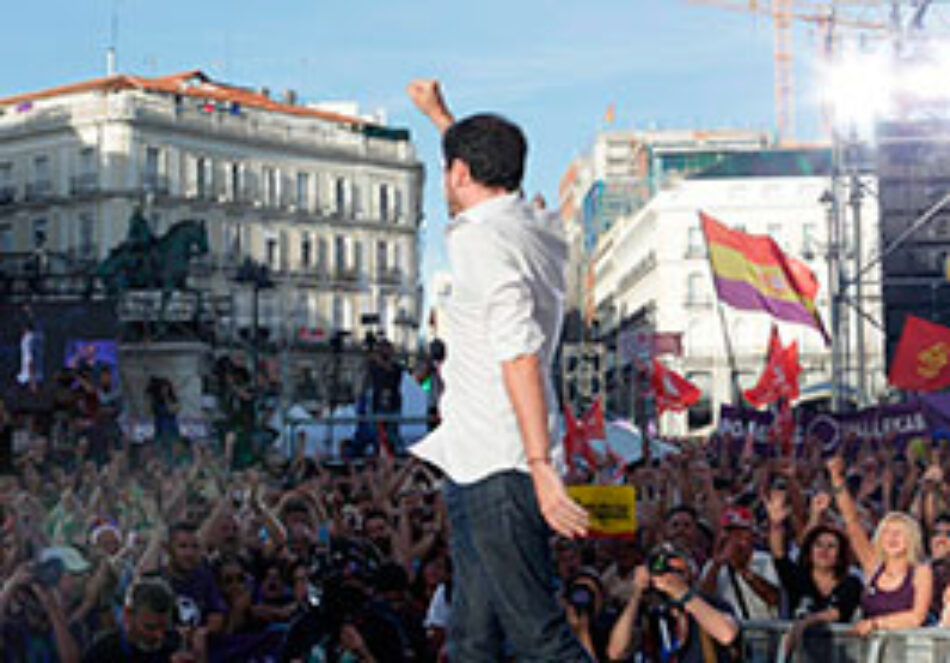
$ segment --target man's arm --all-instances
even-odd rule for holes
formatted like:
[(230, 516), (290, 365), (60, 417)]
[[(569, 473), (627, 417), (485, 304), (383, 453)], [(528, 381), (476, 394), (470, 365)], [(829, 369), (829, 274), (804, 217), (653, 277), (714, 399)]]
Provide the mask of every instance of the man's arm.
[(588, 514), (568, 495), (561, 479), (550, 460), (547, 412), (540, 364), (537, 355), (522, 355), (501, 363), (504, 383), (515, 412), (540, 509), (545, 519), (553, 530), (568, 538), (587, 535)]
[(411, 82), (407, 89), (408, 95), (419, 110), (430, 119), (442, 135), (455, 121), (444, 100), (438, 81), (429, 79), (418, 79)]

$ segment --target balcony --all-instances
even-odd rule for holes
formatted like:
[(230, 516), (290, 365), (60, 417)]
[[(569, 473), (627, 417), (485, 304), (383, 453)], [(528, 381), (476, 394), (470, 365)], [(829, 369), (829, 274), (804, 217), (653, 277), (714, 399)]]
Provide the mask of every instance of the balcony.
[(334, 275), (336, 281), (340, 283), (350, 283), (354, 284), (359, 282), (361, 274), (356, 268), (337, 268)]
[(379, 270), (378, 277), (379, 284), (390, 285), (400, 286), (403, 282), (403, 274), (401, 269), (397, 268), (387, 269)]
[(87, 195), (95, 193), (100, 190), (98, 173), (94, 173), (90, 172), (70, 177), (70, 191), (72, 195)]
[(144, 191), (158, 195), (167, 195), (169, 192), (169, 181), (167, 176), (148, 172), (143, 175), (142, 182), (142, 187)]
[(28, 202), (35, 202), (47, 200), (53, 196), (53, 189), (51, 180), (40, 180), (27, 183), (26, 188), (25, 200)]
[(16, 187), (11, 185), (10, 185), (0, 187), (0, 205), (8, 205), (14, 203), (16, 200)]

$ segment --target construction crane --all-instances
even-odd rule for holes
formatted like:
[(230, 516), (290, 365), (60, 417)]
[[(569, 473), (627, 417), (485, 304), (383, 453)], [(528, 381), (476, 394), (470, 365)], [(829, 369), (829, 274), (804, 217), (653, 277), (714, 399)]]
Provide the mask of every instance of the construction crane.
[[(835, 54), (842, 32), (846, 30), (857, 34), (863, 41), (868, 39), (891, 38), (898, 51), (906, 39), (921, 31), (925, 17), (934, 0), (794, 0), (687, 0), (690, 4), (708, 6), (765, 17), (771, 19), (774, 31), (774, 96), (778, 142), (785, 145), (794, 142), (795, 115), (794, 102), (794, 48), (793, 27), (796, 21), (815, 26), (822, 40), (822, 55), (829, 59)], [(910, 14), (905, 21), (901, 5), (909, 6)]]

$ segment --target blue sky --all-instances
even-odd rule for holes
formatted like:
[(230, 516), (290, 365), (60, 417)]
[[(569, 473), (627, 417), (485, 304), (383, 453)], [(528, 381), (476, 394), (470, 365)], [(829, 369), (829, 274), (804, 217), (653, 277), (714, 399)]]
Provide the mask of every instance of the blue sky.
[[(403, 93), (406, 82), (418, 75), (442, 79), (450, 103), (459, 115), (481, 110), (498, 110), (524, 126), (531, 144), (526, 189), (556, 201), (558, 179), (573, 156), (586, 150), (610, 103), (616, 103), (616, 127), (769, 127), (773, 126), (772, 27), (768, 20), (688, 4), (685, 0), (508, 0), (448, 1), (428, 0), (191, 0), (59, 0), (9, 4), (0, 28), (1, 96), (103, 75), (113, 8), (118, 14), (118, 64), (121, 71), (151, 76), (199, 67), (217, 79), (244, 85), (297, 90), (304, 100), (355, 99), (364, 109), (385, 108), (392, 124), (411, 128), (421, 156), (431, 170), (439, 164), (436, 136), (410, 106)], [(440, 200), (438, 174), (428, 176), (426, 196), (426, 274), (443, 265), (444, 206)], [(814, 115), (808, 104), (814, 82), (798, 67), (799, 115)], [(803, 61), (817, 51), (814, 38), (801, 31), (796, 44)]]

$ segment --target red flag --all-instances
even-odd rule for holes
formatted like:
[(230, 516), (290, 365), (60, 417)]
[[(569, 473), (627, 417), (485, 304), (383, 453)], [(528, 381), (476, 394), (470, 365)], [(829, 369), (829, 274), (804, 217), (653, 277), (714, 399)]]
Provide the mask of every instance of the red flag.
[(604, 423), (604, 418), (602, 402), (602, 397), (598, 396), (589, 408), (581, 421), (584, 437), (586, 441), (606, 438)]
[(563, 442), (568, 466), (572, 471), (574, 467), (574, 460), (577, 454), (581, 455), (592, 470), (596, 469), (598, 463), (596, 455), (590, 444), (591, 439), (605, 439), (605, 431), (601, 398), (598, 397), (579, 421), (575, 418), (569, 405), (565, 404), (564, 408), (565, 424), (565, 432)]
[(950, 328), (932, 323), (924, 319), (908, 315), (893, 358), (888, 381), (894, 386), (902, 389), (921, 391), (935, 391), (950, 385)]
[(794, 415), (789, 399), (781, 398), (779, 408), (772, 426), (772, 433), (777, 444), (779, 444), (783, 455), (787, 456), (790, 455), (795, 431), (795, 422)]
[(798, 379), (801, 371), (798, 355), (797, 342), (792, 342), (787, 348), (782, 346), (777, 328), (774, 324), (771, 331), (766, 365), (755, 387), (744, 392), (746, 399), (755, 407), (762, 407), (783, 398), (794, 401), (799, 395)]
[(651, 379), (651, 384), (658, 411), (662, 414), (665, 410), (681, 411), (689, 407), (700, 399), (701, 393), (697, 387), (677, 373), (664, 367), (658, 360), (654, 359), (652, 363), (653, 369)]

